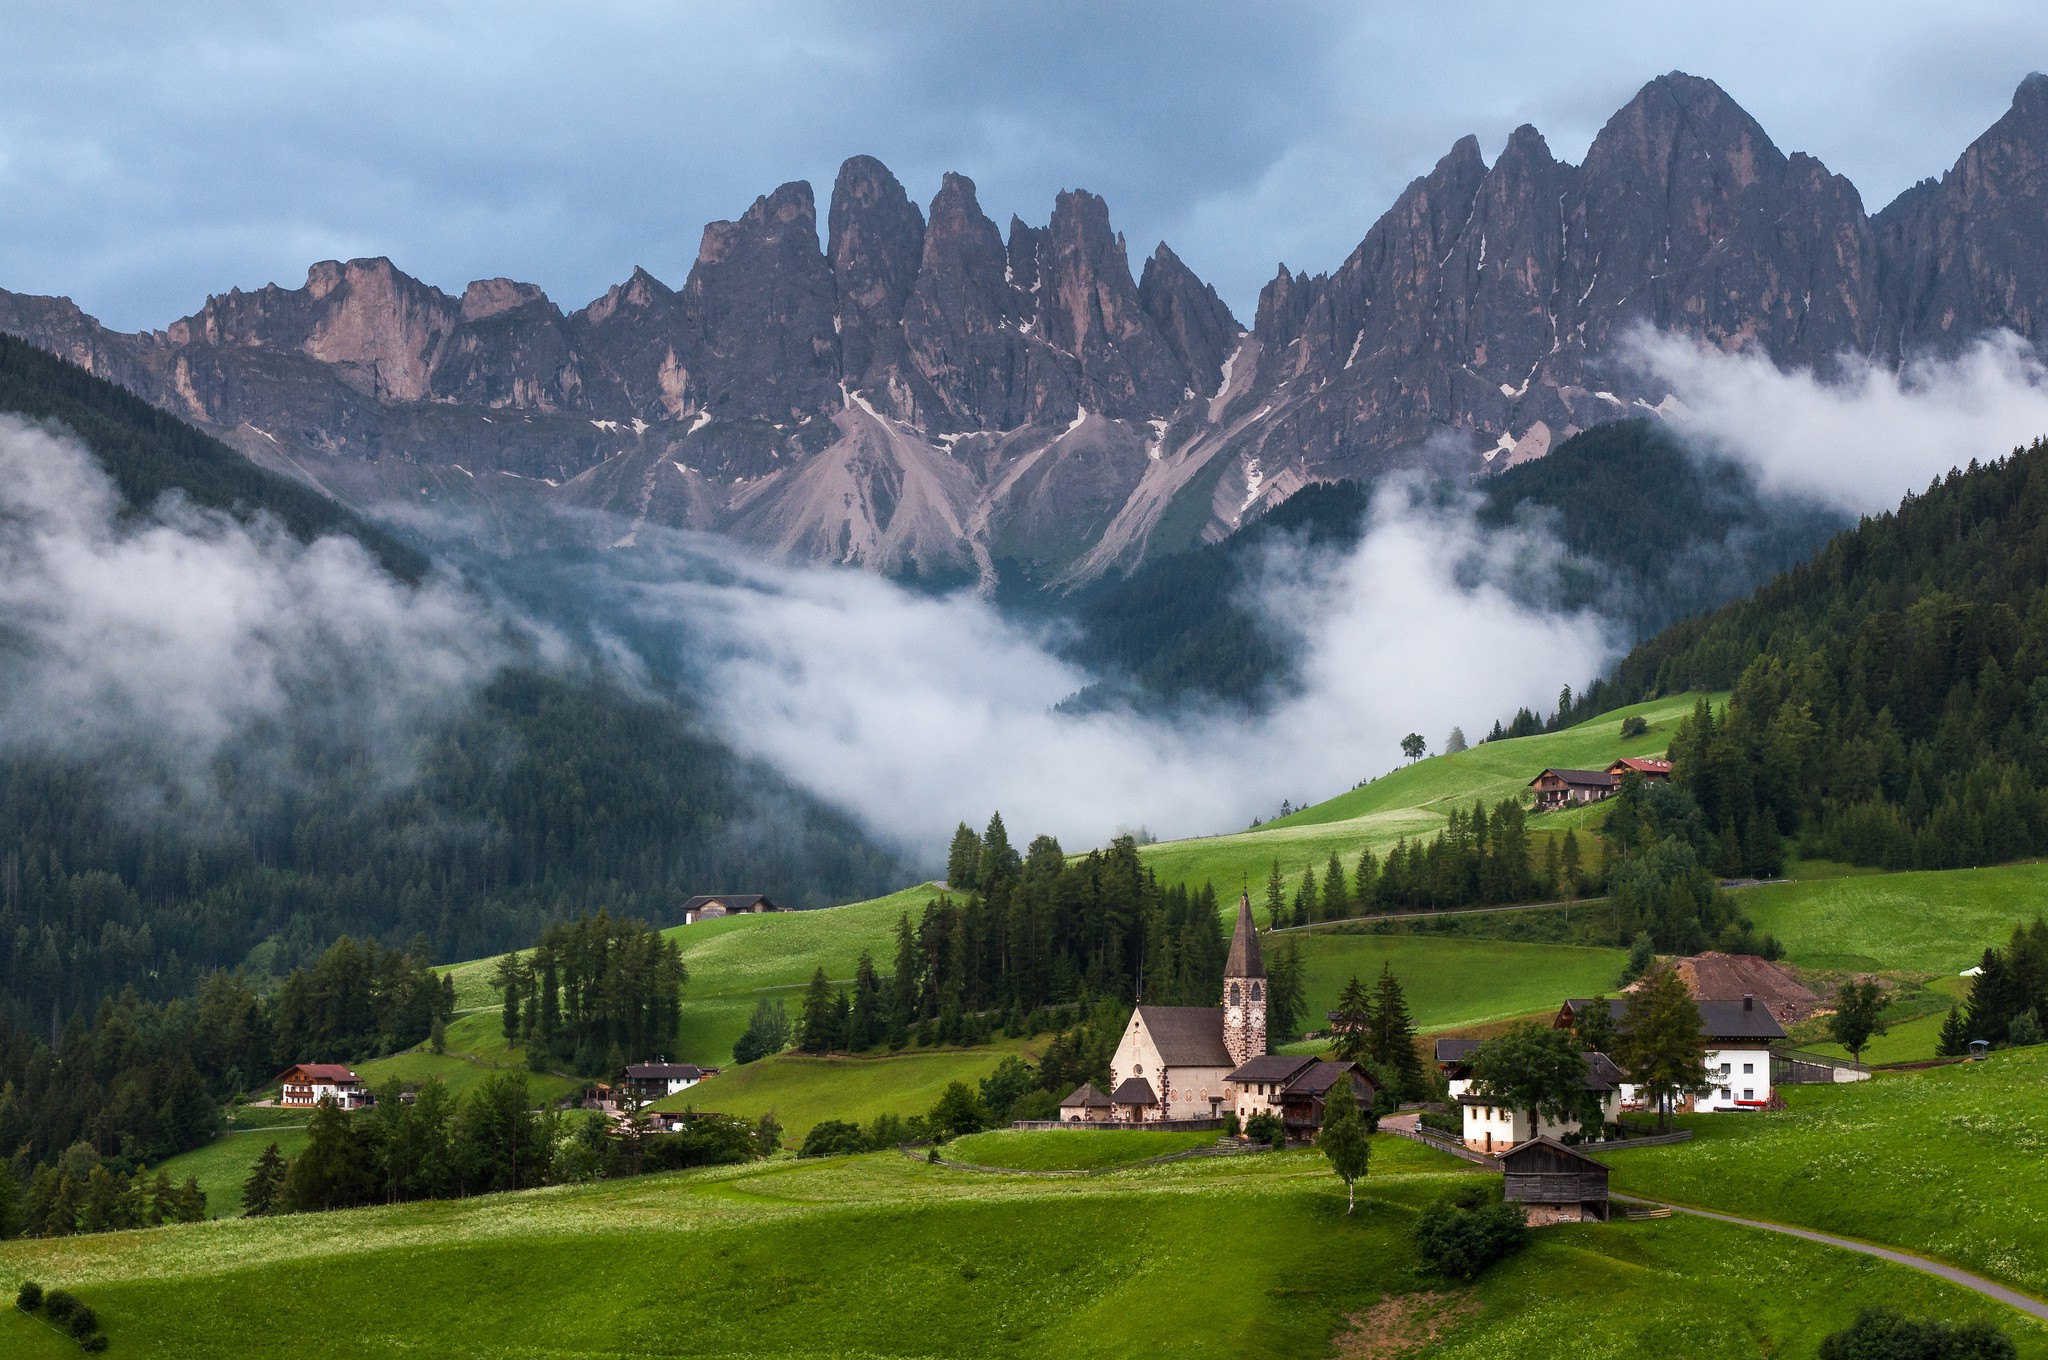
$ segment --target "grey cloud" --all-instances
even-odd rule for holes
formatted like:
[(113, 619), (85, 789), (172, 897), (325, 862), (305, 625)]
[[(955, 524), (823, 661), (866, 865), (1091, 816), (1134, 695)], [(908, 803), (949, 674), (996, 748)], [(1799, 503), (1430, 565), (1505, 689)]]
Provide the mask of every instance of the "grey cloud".
[(327, 7), (237, 2), (180, 10), (125, 1), (85, 9), (7, 4), (0, 68), (0, 287), (70, 294), (112, 323), (143, 327), (193, 310), (210, 289), (298, 281), (313, 258), (381, 253), (446, 288), (498, 273), (530, 278), (573, 307), (642, 264), (679, 283), (705, 221), (734, 215), (777, 182), (802, 176), (823, 187), (846, 154), (879, 154), (923, 198), (948, 168), (974, 176), (991, 211), (1040, 220), (1062, 186), (1102, 192), (1139, 253), (1164, 236), (1243, 313), (1279, 258), (1309, 270), (1334, 267), (1402, 186), (1469, 130), (1492, 152), (1518, 122), (1535, 121), (1570, 158), (1644, 79), (1676, 66), (1716, 77), (1786, 146), (1812, 151), (1854, 180), (1873, 204), (1943, 167), (1995, 116), (2048, 37), (2048, 12), (2011, 0), (1943, 6), (1734, 4), (1653, 11), (1609, 1), (1533, 12), (1498, 0), (1463, 6), (1191, 3), (1184, 6), (776, 3)]

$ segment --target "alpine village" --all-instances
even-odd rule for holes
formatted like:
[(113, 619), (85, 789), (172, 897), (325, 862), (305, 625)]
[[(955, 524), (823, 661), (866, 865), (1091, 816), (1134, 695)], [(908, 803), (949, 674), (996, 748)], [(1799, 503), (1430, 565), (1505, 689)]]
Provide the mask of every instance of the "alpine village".
[[(2024, 72), (2024, 9), (1966, 32), (1843, 15), (1904, 47), (1873, 65), (1808, 44), (1801, 78), (1719, 42), (1731, 79), (1634, 73), (1633, 39), (1569, 21), (1602, 80), (1556, 94), (1559, 35), (1474, 36), (1424, 93), (1374, 16), (1275, 58), (1265, 14), (1145, 19), (1142, 53), (1111, 12), (1039, 17), (1060, 39), (870, 12), (472, 12), (22, 16), (0, 54), (0, 361), (0, 1290), (0, 1357), (1110, 1357), (2048, 1360), (2048, 77)], [(1847, 95), (1924, 59), (2001, 90), (1894, 128)], [(1330, 231), (1332, 158), (1392, 159), (1379, 215)], [(624, 250), (650, 261), (573, 311), (508, 277), (455, 282), (486, 249), (584, 296)], [(1239, 159), (1335, 90), (1360, 148), (1324, 126), (1261, 172)], [(1856, 167), (1858, 183), (1772, 141), (1737, 88)], [(1172, 194), (1258, 194), (1262, 208), (1162, 209)], [(1226, 125), (1182, 95), (1250, 81)], [(1561, 111), (1559, 152), (1500, 104)], [(1484, 136), (1416, 141), (1469, 102)], [(1229, 79), (1163, 70), (1198, 51)]]

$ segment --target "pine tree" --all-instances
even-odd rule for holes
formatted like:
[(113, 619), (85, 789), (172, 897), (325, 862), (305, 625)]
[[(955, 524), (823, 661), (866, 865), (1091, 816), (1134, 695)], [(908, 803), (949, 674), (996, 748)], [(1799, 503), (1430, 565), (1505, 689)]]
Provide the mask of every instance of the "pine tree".
[(1568, 828), (1563, 839), (1560, 864), (1564, 882), (1559, 886), (1567, 900), (1577, 900), (1582, 883), (1582, 861), (1579, 843), (1574, 830)]
[(1375, 909), (1379, 884), (1379, 863), (1371, 848), (1360, 851), (1352, 885), (1352, 896), (1356, 913), (1362, 915), (1369, 914)]
[(502, 993), (502, 1031), (508, 1044), (518, 1045), (521, 1037), (521, 1003), (524, 980), (524, 968), (518, 954), (506, 954), (499, 960), (495, 974), (495, 981)]
[(898, 1037), (907, 1033), (908, 1027), (919, 1019), (921, 955), (917, 947), (917, 940), (906, 911), (900, 914), (896, 932), (895, 970), (891, 982), (891, 1006), (890, 1023), (891, 1045), (899, 1047)]
[(1953, 1005), (1941, 1029), (1937, 1050), (1938, 1056), (1951, 1057), (1967, 1056), (1969, 1050), (1969, 1035), (1959, 1006)]
[(1373, 1017), (1371, 1000), (1362, 981), (1354, 974), (1349, 979), (1339, 996), (1336, 1009), (1331, 1019), (1336, 1054), (1342, 1060), (1363, 1063), (1369, 1054)]
[(1371, 1028), (1367, 1051), (1372, 1060), (1384, 1070), (1398, 1074), (1401, 1084), (1400, 1099), (1418, 1099), (1424, 1094), (1424, 1077), (1421, 1059), (1415, 1044), (1415, 1030), (1402, 987), (1392, 972), (1390, 963), (1384, 963), (1371, 1005)]
[(1668, 1129), (1672, 1102), (1684, 1094), (1707, 1086), (1700, 1011), (1675, 968), (1667, 965), (1654, 968), (1629, 996), (1615, 1059), (1626, 1074), (1657, 1105), (1661, 1127)]
[(1346, 884), (1343, 866), (1337, 854), (1333, 852), (1329, 858), (1323, 883), (1322, 908), (1322, 920), (1340, 920), (1350, 915), (1350, 894)]
[(1279, 860), (1275, 858), (1266, 886), (1266, 904), (1268, 911), (1269, 928), (1276, 928), (1286, 924), (1285, 888)]
[(1269, 1044), (1284, 1043), (1298, 1036), (1300, 1024), (1306, 1009), (1304, 969), (1295, 938), (1290, 936), (1267, 962), (1267, 1031)]
[(870, 951), (863, 949), (857, 962), (848, 1040), (849, 1048), (863, 1050), (873, 1046), (883, 1038), (886, 1028), (880, 983)]
[(969, 825), (962, 821), (956, 828), (949, 851), (947, 869), (947, 886), (959, 892), (972, 891), (979, 887), (978, 870), (982, 844)]
[(245, 1216), (265, 1216), (273, 1211), (279, 1189), (283, 1182), (286, 1166), (277, 1143), (272, 1142), (263, 1150), (243, 1185), (242, 1200)]
[(1317, 886), (1312, 867), (1305, 867), (1292, 904), (1292, 924), (1299, 926), (1309, 924), (1318, 900)]
[(806, 990), (801, 1013), (799, 1047), (801, 1051), (816, 1054), (830, 1051), (837, 1042), (833, 992), (822, 966), (816, 968)]

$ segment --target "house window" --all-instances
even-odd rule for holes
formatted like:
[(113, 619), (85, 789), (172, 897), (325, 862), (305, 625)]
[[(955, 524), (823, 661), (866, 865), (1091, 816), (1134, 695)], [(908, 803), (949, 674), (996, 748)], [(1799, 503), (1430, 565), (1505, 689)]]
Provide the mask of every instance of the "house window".
[(1744, 1101), (1753, 1101), (1755, 1098), (1753, 1089), (1745, 1088), (1743, 1094)]
[(1730, 1088), (1720, 1088), (1720, 1098), (1724, 1100), (1732, 1099)]
[(1747, 1062), (1743, 1064), (1743, 1073), (1746, 1075), (1753, 1074), (1755, 1069), (1753, 1062)]
[(1256, 980), (1251, 983), (1251, 999), (1256, 1002), (1262, 999), (1262, 984)]

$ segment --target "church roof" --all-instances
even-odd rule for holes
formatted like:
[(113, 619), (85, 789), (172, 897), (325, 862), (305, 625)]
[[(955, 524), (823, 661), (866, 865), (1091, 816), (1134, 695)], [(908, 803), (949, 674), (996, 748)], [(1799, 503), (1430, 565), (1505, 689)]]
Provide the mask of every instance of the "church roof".
[(1157, 1104), (1156, 1096), (1148, 1081), (1141, 1077), (1132, 1076), (1119, 1084), (1111, 1097), (1112, 1102), (1118, 1105), (1136, 1105), (1149, 1106)]
[(1158, 1051), (1162, 1063), (1169, 1067), (1232, 1068), (1235, 1064), (1224, 1042), (1223, 1029), (1223, 1009), (1219, 1007), (1187, 1007), (1141, 1006), (1136, 1009)]
[(1062, 1108), (1078, 1107), (1087, 1108), (1100, 1108), (1108, 1106), (1113, 1102), (1091, 1083), (1084, 1083), (1060, 1103)]
[(1241, 894), (1235, 927), (1224, 972), (1226, 978), (1262, 978), (1266, 976), (1256, 931), (1247, 894)]

